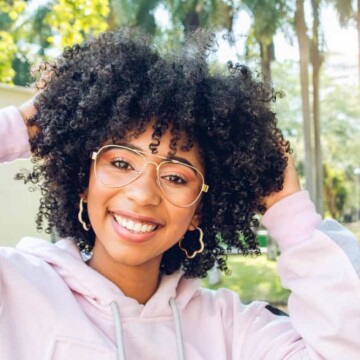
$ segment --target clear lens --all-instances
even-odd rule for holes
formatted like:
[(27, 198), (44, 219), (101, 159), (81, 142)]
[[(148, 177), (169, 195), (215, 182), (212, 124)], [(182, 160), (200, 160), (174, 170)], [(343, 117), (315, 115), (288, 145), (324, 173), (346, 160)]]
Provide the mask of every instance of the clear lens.
[[(97, 178), (104, 186), (114, 188), (126, 186), (138, 178), (148, 163), (142, 154), (134, 150), (125, 147), (117, 146), (105, 146), (98, 152), (95, 162), (95, 173)], [(158, 181), (161, 191), (170, 202), (178, 206), (186, 207), (191, 205), (197, 200), (201, 193), (204, 181), (202, 175), (197, 169), (182, 163), (170, 161), (162, 161), (157, 167), (158, 177)]]
[(184, 164), (165, 162), (159, 166), (159, 179), (161, 189), (170, 202), (180, 206), (188, 206), (197, 200), (201, 192), (203, 183), (202, 176), (198, 170)]
[(100, 150), (97, 156), (95, 165), (96, 175), (99, 180), (107, 187), (119, 187), (124, 186), (135, 180), (140, 175), (141, 171), (145, 164), (145, 160), (137, 153), (129, 149), (111, 146), (106, 146)]

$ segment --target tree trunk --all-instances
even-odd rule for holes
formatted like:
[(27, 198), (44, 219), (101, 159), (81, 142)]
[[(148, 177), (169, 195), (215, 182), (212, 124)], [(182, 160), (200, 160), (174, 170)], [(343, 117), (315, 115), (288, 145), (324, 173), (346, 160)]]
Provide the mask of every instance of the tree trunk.
[(275, 50), (273, 40), (269, 45), (259, 42), (260, 47), (261, 63), (261, 67), (262, 71), (263, 79), (266, 82), (271, 82), (272, 78), (271, 71), (271, 62), (275, 60)]
[(110, 0), (109, 2), (110, 10), (107, 21), (108, 25), (108, 30), (113, 31), (120, 26), (121, 22), (121, 15), (122, 11), (120, 2), (119, 2), (115, 0)]
[(315, 204), (318, 212), (322, 215), (324, 211), (323, 181), (323, 172), (322, 157), (320, 135), (321, 135), (320, 116), (320, 103), (319, 99), (320, 83), (320, 70), (322, 63), (322, 56), (320, 48), (319, 35), (320, 20), (319, 17), (319, 4), (320, 0), (312, 0), (313, 18), (313, 34), (311, 50), (311, 60), (313, 71), (312, 75), (313, 91), (313, 111), (314, 133), (314, 142), (315, 164), (315, 187), (316, 199)]
[(358, 79), (359, 97), (360, 95), (360, 0), (357, 0), (357, 12), (356, 16), (357, 24), (358, 42)]
[(304, 8), (304, 0), (297, 0), (296, 3), (295, 26), (299, 48), (300, 66), (301, 95), (302, 101), (303, 128), (304, 136), (305, 156), (304, 163), (306, 182), (306, 188), (309, 192), (311, 200), (315, 201), (314, 169), (312, 146), (312, 135), (310, 111), (309, 80), (308, 63), (309, 65), (309, 40), (307, 34), (307, 29), (305, 21)]
[(322, 156), (320, 136), (321, 135), (320, 114), (320, 103), (319, 99), (320, 79), (320, 69), (321, 65), (320, 61), (321, 54), (318, 53), (318, 48), (317, 50), (313, 49), (315, 53), (313, 56), (315, 58), (312, 62), (313, 66), (313, 109), (314, 131), (314, 145), (315, 163), (316, 185), (315, 187), (316, 199), (315, 203), (318, 213), (323, 214), (324, 207), (323, 204), (324, 199), (323, 192), (323, 171)]
[(195, 30), (200, 27), (200, 20), (199, 13), (195, 10), (191, 10), (193, 11), (190, 11), (186, 14), (183, 25), (184, 25), (184, 29), (186, 34), (190, 33), (190, 32)]

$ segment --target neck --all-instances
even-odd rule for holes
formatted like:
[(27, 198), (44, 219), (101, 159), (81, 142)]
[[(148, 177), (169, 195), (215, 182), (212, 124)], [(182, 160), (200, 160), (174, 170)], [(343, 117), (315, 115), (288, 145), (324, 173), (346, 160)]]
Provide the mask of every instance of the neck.
[(104, 253), (94, 248), (93, 255), (88, 263), (90, 267), (100, 273), (111, 281), (123, 292), (125, 296), (130, 297), (136, 300), (141, 304), (145, 304), (152, 296), (156, 291), (158, 287), (160, 278), (159, 273), (160, 259), (140, 265), (131, 266), (118, 263), (114, 259), (104, 256)]

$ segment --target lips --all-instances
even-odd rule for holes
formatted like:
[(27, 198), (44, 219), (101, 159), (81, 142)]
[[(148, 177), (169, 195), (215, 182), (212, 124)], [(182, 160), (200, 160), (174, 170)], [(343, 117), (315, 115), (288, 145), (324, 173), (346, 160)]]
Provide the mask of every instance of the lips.
[(156, 231), (163, 226), (159, 221), (151, 217), (138, 214), (138, 213), (121, 210), (108, 210), (113, 220), (113, 226), (118, 235), (125, 239), (125, 238), (132, 241), (144, 241), (150, 238), (154, 235)]
[(159, 225), (147, 222), (145, 222), (137, 221), (132, 219), (126, 218), (126, 217), (115, 214), (113, 214), (116, 222), (123, 227), (135, 233), (148, 233), (154, 231), (158, 226)]

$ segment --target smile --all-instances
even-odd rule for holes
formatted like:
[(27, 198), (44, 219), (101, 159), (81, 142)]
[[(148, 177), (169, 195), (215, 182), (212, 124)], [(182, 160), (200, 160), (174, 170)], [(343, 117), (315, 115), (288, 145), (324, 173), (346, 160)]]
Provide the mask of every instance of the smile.
[(115, 220), (118, 224), (127, 229), (135, 233), (148, 233), (154, 231), (157, 227), (157, 225), (154, 225), (150, 224), (127, 219), (124, 217), (114, 214), (113, 215)]

